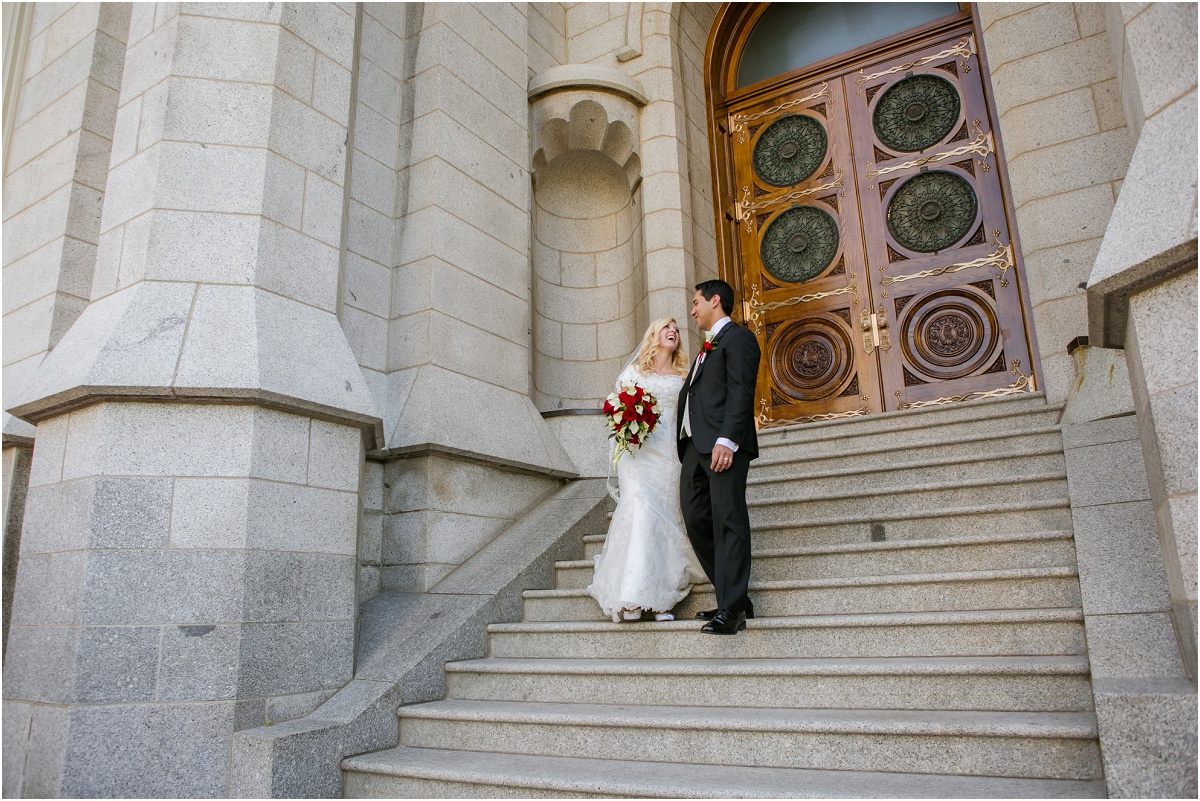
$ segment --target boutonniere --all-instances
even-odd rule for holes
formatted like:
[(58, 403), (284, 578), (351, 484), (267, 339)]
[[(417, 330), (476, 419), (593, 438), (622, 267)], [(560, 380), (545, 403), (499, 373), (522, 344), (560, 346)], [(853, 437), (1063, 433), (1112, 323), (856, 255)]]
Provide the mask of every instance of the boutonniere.
[(710, 353), (716, 348), (715, 342), (708, 340), (703, 343), (702, 350), (705, 354)]

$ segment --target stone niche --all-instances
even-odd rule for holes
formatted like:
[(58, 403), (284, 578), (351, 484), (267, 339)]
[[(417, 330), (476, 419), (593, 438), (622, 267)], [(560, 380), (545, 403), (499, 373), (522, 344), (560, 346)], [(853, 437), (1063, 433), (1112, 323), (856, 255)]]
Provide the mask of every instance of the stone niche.
[(589, 65), (568, 65), (554, 68), (533, 79), (530, 85), (533, 191), (532, 237), (534, 325), (533, 400), (540, 412), (599, 408), (647, 324), (645, 260), (642, 236), (641, 161), (639, 154), (639, 108), (647, 102), (636, 82), (616, 70)]

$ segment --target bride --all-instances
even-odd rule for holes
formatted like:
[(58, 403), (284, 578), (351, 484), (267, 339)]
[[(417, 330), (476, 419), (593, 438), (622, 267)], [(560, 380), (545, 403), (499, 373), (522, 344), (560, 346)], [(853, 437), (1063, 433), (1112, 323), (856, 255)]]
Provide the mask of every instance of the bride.
[(673, 620), (670, 610), (689, 593), (692, 584), (708, 581), (686, 536), (679, 504), (679, 464), (675, 439), (677, 399), (689, 366), (680, 344), (680, 332), (674, 318), (662, 318), (649, 325), (637, 354), (617, 379), (617, 386), (633, 381), (655, 397), (661, 410), (656, 426), (640, 447), (636, 447), (617, 463), (620, 497), (601, 553), (595, 557), (594, 580), (587, 590), (613, 622), (639, 620), (644, 612), (653, 614), (656, 620)]

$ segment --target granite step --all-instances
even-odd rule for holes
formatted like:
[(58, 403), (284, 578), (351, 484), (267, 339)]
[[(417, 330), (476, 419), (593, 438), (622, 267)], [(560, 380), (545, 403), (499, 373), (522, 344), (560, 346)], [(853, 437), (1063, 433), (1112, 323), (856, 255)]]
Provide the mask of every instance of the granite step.
[[(1105, 798), (1105, 786), (1102, 780), (1081, 781), (852, 771), (746, 767), (637, 760), (615, 760), (559, 755), (530, 755), (402, 747), (344, 759), (346, 797), (371, 798), (424, 798), (441, 797), (480, 798), (892, 798)], [(573, 749), (572, 753), (585, 754), (586, 750)]]
[(898, 411), (890, 411), (885, 415), (874, 415), (761, 429), (758, 433), (758, 448), (773, 448), (801, 444), (812, 444), (860, 439), (873, 441), (907, 433), (928, 433), (936, 429), (956, 436), (961, 432), (981, 432), (1003, 433), (1011, 430), (1056, 424), (1062, 415), (1063, 404), (1047, 404), (1043, 392), (1019, 396)]
[(892, 452), (985, 433), (997, 436), (1057, 425), (1062, 411), (1062, 405), (1046, 405), (1043, 397), (1031, 397), (894, 412), (888, 414), (768, 429), (757, 432), (762, 458), (803, 457), (809, 458), (835, 455), (852, 443), (872, 442), (879, 452)]
[(804, 520), (819, 521), (864, 512), (877, 516), (911, 515), (915, 509), (943, 509), (984, 503), (1020, 508), (1028, 502), (1067, 501), (1068, 495), (1065, 469), (1050, 472), (999, 479), (991, 477), (958, 482), (931, 482), (891, 486), (884, 489), (856, 487), (846, 478), (844, 487), (821, 494), (807, 494), (801, 481), (767, 497), (751, 497), (747, 499), (752, 527), (776, 525)]
[(713, 706), (872, 709), (926, 709), (1012, 711), (1089, 711), (1092, 707), (1088, 660), (1081, 655), (1028, 657), (991, 657), (792, 659), (519, 659), (491, 658), (446, 664), (448, 697), (459, 699), (530, 701), (548, 703), (608, 703), (618, 698), (622, 704), (685, 706)]
[(1080, 609), (1001, 610), (780, 617), (761, 617), (748, 622), (747, 630), (735, 636), (702, 635), (699, 621), (681, 619), (668, 622), (525, 622), (489, 624), (489, 656), (517, 658), (658, 658), (663, 659), (987, 656), (1068, 655), (1086, 652)]
[[(1081, 605), (1076, 569), (1069, 567), (1044, 567), (920, 574), (752, 581), (749, 588), (758, 616), (822, 615), (998, 609), (1028, 609), (1074, 607)], [(578, 621), (607, 619), (598, 605), (585, 589), (524, 590), (524, 621)], [(712, 584), (698, 585), (673, 609), (677, 617), (693, 618), (696, 612), (716, 606)]]
[(940, 485), (958, 485), (987, 486), (1021, 477), (1051, 474), (1065, 474), (1065, 460), (1061, 445), (1047, 447), (1022, 449), (1009, 454), (997, 455), (985, 452), (952, 457), (941, 455), (912, 460), (903, 458), (880, 460), (877, 454), (873, 464), (831, 467), (807, 460), (791, 463), (790, 471), (774, 476), (764, 476), (756, 469), (752, 469), (747, 488), (747, 498), (752, 501), (783, 493), (799, 497), (818, 497), (847, 490), (886, 492), (896, 487)]
[(1000, 777), (1092, 780), (1102, 777), (1094, 717), (1090, 713), (746, 708), (736, 707), (690, 707), (462, 700), (453, 699), (399, 707), (400, 745), (467, 751), (487, 751), (551, 756), (580, 752), (599, 759), (705, 762), (705, 754), (721, 754), (723, 763), (744, 766), (956, 774)]
[[(903, 466), (918, 464), (931, 464), (962, 459), (999, 459), (1027, 453), (1062, 452), (1061, 429), (1057, 424), (1010, 432), (999, 435), (989, 432), (977, 432), (888, 452), (887, 461), (888, 465)], [(777, 448), (760, 451), (760, 457), (752, 462), (748, 484), (781, 481), (829, 472), (877, 469), (881, 461), (879, 449), (868, 436), (859, 440), (847, 439), (843, 447), (833, 454), (822, 456), (805, 455), (789, 456)]]
[(1018, 531), (1047, 531), (1072, 529), (1072, 520), (1069, 501), (1065, 496), (1034, 500), (996, 503), (991, 497), (971, 503), (941, 506), (929, 504), (918, 494), (911, 498), (912, 507), (887, 512), (861, 502), (853, 511), (822, 517), (804, 513), (774, 514), (774, 521), (752, 518), (752, 536), (756, 547), (767, 549), (840, 545), (885, 541), (902, 541), (974, 536), (988, 538)]
[[(951, 537), (938, 539), (855, 543), (844, 545), (767, 549), (757, 548), (753, 551), (752, 580), (767, 581), (829, 577), (907, 574), (925, 571), (934, 572), (964, 571), (1027, 567), (1075, 566), (1075, 550), (1071, 531), (1047, 531), (1018, 533), (975, 538)], [(556, 562), (556, 589), (584, 588), (591, 583), (594, 570), (594, 558)], [(593, 558), (603, 547), (604, 535), (585, 536), (585, 550)]]

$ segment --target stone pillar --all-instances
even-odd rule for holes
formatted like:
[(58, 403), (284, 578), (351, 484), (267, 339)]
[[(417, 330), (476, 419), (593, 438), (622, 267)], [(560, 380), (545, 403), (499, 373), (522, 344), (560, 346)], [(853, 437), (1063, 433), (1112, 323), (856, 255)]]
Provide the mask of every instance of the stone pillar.
[(1120, 95), (1106, 34), (1102, 3), (1055, 3), (1033, 6), (1017, 3), (983, 3), (976, 6), (998, 119), (997, 128), (1007, 169), (1017, 226), (1014, 236), (1022, 254), (1041, 365), (1041, 388), (1052, 403), (1065, 401), (1076, 375), (1067, 345), (1088, 331), (1084, 286), (1132, 152), (1133, 137), (1121, 112)]
[[(33, 5), (27, 43), (12, 43), (25, 59), (18, 67), (24, 78), (5, 100), (12, 107), (12, 130), (4, 132), (7, 146), (4, 187), (4, 386), (7, 406), (17, 401), (46, 353), (55, 347), (86, 306), (90, 295), (131, 7), (126, 3), (84, 4), (77, 5), (42, 3)], [(5, 443), (32, 444), (33, 426), (4, 414)]]
[(137, 4), (133, 7), (90, 305), (37, 370), (13, 414), (38, 426), (4, 681), (5, 795), (219, 796), (229, 793), (230, 743), (235, 730), (263, 724), (273, 709), (309, 710), (351, 678), (354, 663), (355, 555), (363, 449), (379, 437), (378, 412), (336, 317), (356, 9), (333, 4)]
[(529, 126), (526, 87), (529, 67), (527, 10), (525, 4), (411, 3), (405, 5), (403, 82), (400, 97), (393, 269), (385, 374), (379, 384), (388, 438), (373, 456), (386, 461), (380, 576), (380, 590), (424, 592), (508, 526), (517, 515), (578, 470), (531, 401), (531, 324)]
[(1184, 677), (1148, 680), (1139, 674), (1093, 680), (1109, 797), (1193, 796), (1197, 793), (1196, 742), (1197, 409), (1196, 326), (1197, 278), (1197, 122), (1196, 61), (1197, 12), (1195, 6), (1171, 3), (1123, 4), (1105, 5), (1105, 20), (1126, 120), (1138, 137), (1128, 170), (1088, 281), (1089, 338), (1096, 345), (1125, 349), (1141, 448), (1169, 595), (1175, 649)]

